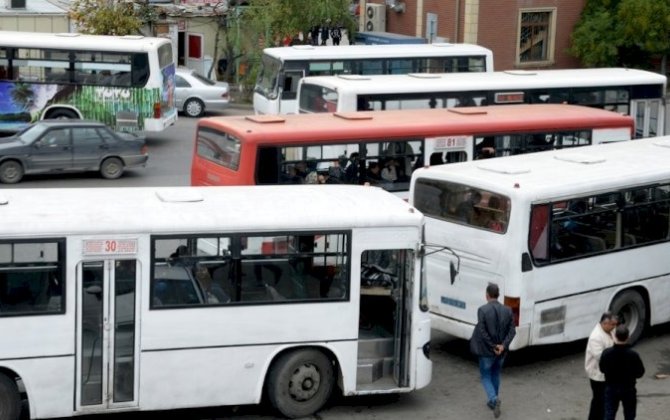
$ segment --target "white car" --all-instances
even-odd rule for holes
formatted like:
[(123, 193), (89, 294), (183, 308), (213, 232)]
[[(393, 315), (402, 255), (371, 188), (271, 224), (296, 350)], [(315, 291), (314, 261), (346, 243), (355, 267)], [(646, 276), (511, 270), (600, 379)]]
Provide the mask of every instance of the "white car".
[(195, 71), (188, 68), (180, 67), (176, 69), (175, 80), (175, 96), (177, 109), (183, 111), (188, 117), (201, 117), (207, 111), (222, 111), (228, 106), (229, 100), (229, 85), (225, 82), (216, 82), (209, 79)]

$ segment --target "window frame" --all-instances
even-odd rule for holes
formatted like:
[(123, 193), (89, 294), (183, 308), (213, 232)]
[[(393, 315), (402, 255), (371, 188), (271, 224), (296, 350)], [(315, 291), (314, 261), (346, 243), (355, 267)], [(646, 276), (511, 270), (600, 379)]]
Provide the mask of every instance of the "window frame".
[[(554, 64), (555, 60), (556, 38), (557, 7), (540, 7), (538, 8), (521, 8), (518, 15), (516, 39), (516, 44), (515, 65), (518, 67), (549, 66)], [(526, 61), (521, 61), (521, 34), (523, 27), (523, 18), (525, 14), (530, 14), (533, 13), (550, 13), (547, 31), (549, 38), (547, 44), (547, 51), (545, 59), (540, 60)]]

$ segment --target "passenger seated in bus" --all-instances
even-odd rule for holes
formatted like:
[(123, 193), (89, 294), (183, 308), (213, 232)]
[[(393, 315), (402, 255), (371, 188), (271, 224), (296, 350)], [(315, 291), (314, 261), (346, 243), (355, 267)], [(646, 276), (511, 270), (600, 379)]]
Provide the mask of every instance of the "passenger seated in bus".
[(319, 184), (341, 184), (340, 180), (334, 175), (336, 172), (335, 167), (330, 166), (328, 170), (324, 171), (319, 171), (317, 179)]
[(196, 268), (195, 277), (201, 287), (205, 301), (205, 303), (226, 303), (230, 302), (230, 298), (223, 290), (220, 285), (214, 283), (207, 267), (197, 263)]
[(382, 180), (381, 174), (381, 170), (380, 166), (378, 162), (369, 162), (368, 167), (366, 173), (366, 182), (370, 182), (370, 185), (375, 185), (379, 184)]
[(381, 172), (381, 176), (384, 181), (390, 182), (394, 182), (398, 180), (398, 162), (393, 158), (388, 158), (384, 163), (384, 167)]
[(460, 220), (465, 222), (471, 225), (480, 215), (480, 210), (475, 207), (480, 204), (481, 200), (481, 193), (475, 190), (471, 190), (468, 194), (465, 200), (458, 205), (456, 209), (456, 217)]
[(298, 173), (296, 166), (290, 165), (286, 167), (286, 172), (282, 173), (281, 183), (286, 184), (302, 184), (304, 180)]
[(352, 183), (359, 184), (359, 172), (360, 168), (359, 157), (359, 152), (352, 152), (349, 157), (349, 162), (345, 168), (344, 179), (346, 183)]

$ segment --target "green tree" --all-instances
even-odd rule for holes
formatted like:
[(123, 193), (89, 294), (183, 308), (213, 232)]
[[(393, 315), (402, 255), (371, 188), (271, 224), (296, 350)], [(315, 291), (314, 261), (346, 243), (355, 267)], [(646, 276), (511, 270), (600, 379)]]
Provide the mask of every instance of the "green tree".
[(662, 71), (665, 75), (666, 56), (670, 51), (670, 0), (588, 0), (581, 17), (572, 34), (572, 44), (569, 51), (585, 65), (590, 67), (605, 66), (626, 66), (644, 68), (651, 67), (652, 59), (662, 58)]
[(69, 16), (75, 21), (79, 32), (90, 34), (109, 35), (118, 35), (118, 36), (135, 34), (139, 33), (148, 12), (148, 5), (144, 4), (137, 4), (120, 0), (74, 0), (70, 6)]

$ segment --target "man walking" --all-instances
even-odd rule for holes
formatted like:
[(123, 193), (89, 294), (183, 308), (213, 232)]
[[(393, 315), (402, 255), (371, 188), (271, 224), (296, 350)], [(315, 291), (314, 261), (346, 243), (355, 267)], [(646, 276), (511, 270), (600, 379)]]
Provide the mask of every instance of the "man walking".
[(475, 327), (470, 343), (471, 352), (478, 356), (481, 382), (487, 397), (487, 406), (493, 410), (494, 417), (498, 418), (501, 413), (501, 402), (499, 398), (500, 375), (505, 356), (511, 342), (515, 335), (514, 320), (512, 310), (498, 302), (499, 288), (496, 284), (490, 283), (486, 289), (486, 297), (487, 303), (478, 308), (478, 321)]
[(629, 330), (622, 324), (616, 328), (614, 346), (604, 350), (600, 360), (599, 366), (605, 377), (605, 420), (615, 420), (620, 401), (623, 406), (624, 420), (634, 420), (636, 416), (637, 397), (636, 392), (636, 380), (644, 375), (645, 368), (638, 354), (628, 346)]
[(604, 413), (605, 375), (599, 370), (599, 364), (603, 350), (612, 346), (614, 343), (612, 332), (617, 324), (617, 319), (610, 311), (602, 313), (599, 323), (595, 326), (590, 335), (587, 344), (585, 356), (585, 369), (590, 381), (590, 385), (592, 390), (592, 397), (588, 420), (599, 420), (603, 419)]

